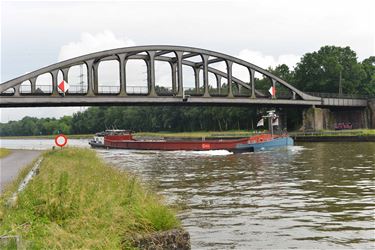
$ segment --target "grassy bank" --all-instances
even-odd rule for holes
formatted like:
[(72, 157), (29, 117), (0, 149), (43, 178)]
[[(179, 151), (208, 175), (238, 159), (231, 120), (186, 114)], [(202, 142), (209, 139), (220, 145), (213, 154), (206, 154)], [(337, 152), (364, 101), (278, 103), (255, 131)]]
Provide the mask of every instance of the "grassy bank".
[(11, 152), (9, 149), (1, 148), (0, 149), (0, 158), (3, 158), (9, 155)]
[(291, 135), (296, 136), (311, 136), (309, 137), (320, 136), (330, 137), (337, 136), (375, 136), (375, 129), (355, 129), (351, 130), (325, 130), (309, 132), (294, 132), (290, 133)]
[[(16, 206), (11, 208), (6, 205), (6, 200), (17, 187), (16, 183), (11, 184), (1, 197), (0, 212), (0, 235), (20, 235), (27, 249), (117, 249), (130, 247), (130, 240), (134, 234), (142, 234), (179, 227), (180, 223), (171, 210), (164, 205), (162, 198), (141, 185), (137, 178), (107, 165), (97, 157), (94, 151), (85, 149), (68, 148), (63, 150), (48, 151), (44, 155), (44, 159), (41, 164), (39, 173), (19, 196)], [(27, 170), (20, 174), (25, 175)], [(21, 180), (21, 175), (16, 182)]]

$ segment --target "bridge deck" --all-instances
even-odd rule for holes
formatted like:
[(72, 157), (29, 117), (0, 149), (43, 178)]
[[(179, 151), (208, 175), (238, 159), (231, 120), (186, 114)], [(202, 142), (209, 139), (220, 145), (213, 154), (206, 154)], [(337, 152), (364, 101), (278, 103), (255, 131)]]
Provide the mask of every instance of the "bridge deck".
[(167, 97), (163, 96), (149, 97), (151, 96), (116, 96), (112, 95), (82, 96), (59, 96), (27, 96), (13, 97), (1, 96), (0, 107), (22, 107), (45, 106), (84, 106), (107, 105), (238, 105), (283, 106), (326, 106), (367, 107), (367, 100), (361, 99), (346, 99), (324, 98), (318, 101), (316, 100), (300, 100), (278, 99), (239, 97), (232, 98), (224, 97), (198, 97), (200, 96), (188, 97), (185, 101), (182, 97), (170, 96)]

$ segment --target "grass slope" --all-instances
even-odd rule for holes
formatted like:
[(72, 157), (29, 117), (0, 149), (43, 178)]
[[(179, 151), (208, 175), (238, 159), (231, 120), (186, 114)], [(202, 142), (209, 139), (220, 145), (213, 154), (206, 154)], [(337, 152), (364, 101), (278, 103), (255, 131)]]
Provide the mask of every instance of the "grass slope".
[(9, 155), (11, 152), (9, 149), (4, 148), (0, 148), (0, 158), (3, 158)]
[(324, 130), (312, 132), (294, 132), (290, 133), (291, 135), (310, 136), (323, 136), (327, 137), (342, 136), (375, 136), (375, 129), (355, 129), (351, 130)]
[[(39, 173), (19, 196), (16, 206), (11, 208), (6, 205), (6, 201), (9, 196), (17, 187), (16, 183), (11, 184), (0, 199), (0, 235), (20, 235), (26, 244), (27, 249), (110, 249), (131, 248), (130, 240), (134, 234), (153, 232), (179, 227), (180, 223), (171, 210), (163, 204), (162, 198), (141, 185), (137, 178), (107, 165), (97, 157), (94, 151), (86, 149), (69, 148), (62, 150), (49, 151), (44, 154), (44, 159), (41, 164)], [(19, 176), (16, 182), (21, 180), (23, 176)], [(26, 175), (26, 170), (21, 175)]]

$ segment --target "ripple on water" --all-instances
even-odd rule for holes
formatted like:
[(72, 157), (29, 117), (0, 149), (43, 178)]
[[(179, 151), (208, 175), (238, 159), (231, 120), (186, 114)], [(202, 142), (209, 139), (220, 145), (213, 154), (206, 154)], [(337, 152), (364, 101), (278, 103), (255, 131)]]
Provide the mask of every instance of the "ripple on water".
[(192, 152), (181, 151), (177, 152), (142, 151), (122, 150), (99, 150), (104, 159), (123, 169), (139, 174), (144, 179), (155, 184), (160, 193), (164, 194), (169, 202), (176, 202), (183, 205), (184, 209), (179, 215), (186, 229), (191, 233), (192, 249), (283, 249), (290, 248), (303, 249), (307, 248), (324, 249), (372, 249), (374, 245), (374, 233), (375, 186), (374, 161), (375, 143), (312, 143), (299, 146), (295, 146), (288, 149), (242, 154), (232, 154), (226, 151)]

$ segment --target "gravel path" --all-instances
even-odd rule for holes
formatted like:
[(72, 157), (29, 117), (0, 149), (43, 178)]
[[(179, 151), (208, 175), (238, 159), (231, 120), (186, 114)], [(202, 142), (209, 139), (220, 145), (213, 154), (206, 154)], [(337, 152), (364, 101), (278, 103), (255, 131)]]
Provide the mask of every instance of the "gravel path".
[(1, 193), (6, 184), (13, 180), (17, 175), (21, 169), (27, 165), (40, 155), (43, 151), (35, 150), (11, 150), (11, 154), (5, 157), (0, 159), (0, 193)]

